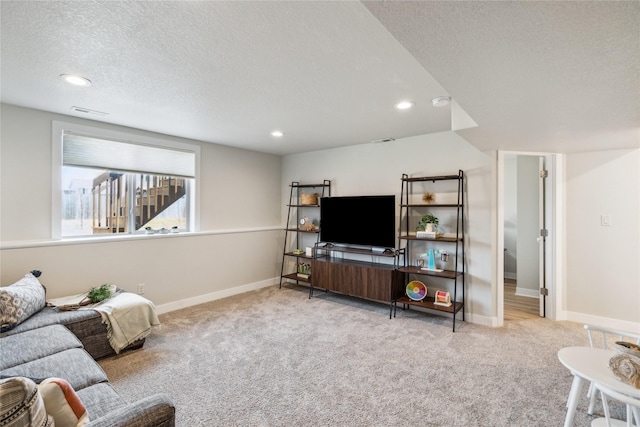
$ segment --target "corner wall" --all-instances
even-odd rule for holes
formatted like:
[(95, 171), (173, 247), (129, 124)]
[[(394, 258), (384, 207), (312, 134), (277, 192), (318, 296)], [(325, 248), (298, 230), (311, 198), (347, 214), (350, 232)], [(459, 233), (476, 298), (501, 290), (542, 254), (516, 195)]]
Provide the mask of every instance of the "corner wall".
[[(608, 326), (640, 333), (640, 149), (570, 154), (566, 155), (566, 205), (567, 209), (566, 240), (566, 307), (568, 320), (589, 323), (602, 324), (602, 319), (607, 320)], [(611, 215), (611, 226), (601, 226), (601, 215)]]
[[(145, 296), (167, 310), (189, 305), (257, 287), (271, 285), (279, 273), (281, 230), (280, 175), (281, 157), (159, 134), (9, 105), (1, 104), (2, 120), (0, 154), (0, 279), (3, 286), (11, 284), (30, 270), (36, 268), (43, 271), (42, 281), (47, 287), (47, 295), (52, 298), (77, 294), (104, 283), (112, 283), (132, 292), (136, 291), (138, 283), (145, 283)], [(51, 120), (68, 122), (200, 146), (200, 232), (172, 235), (136, 236), (124, 238), (67, 242), (51, 240), (52, 161)]]
[[(295, 180), (303, 183), (320, 182), (324, 179), (331, 180), (333, 196), (395, 194), (399, 205), (401, 186), (401, 177), (403, 173), (415, 176), (454, 174), (460, 169), (465, 171), (467, 182), (466, 216), (467, 242), (467, 305), (466, 310), (467, 320), (476, 323), (491, 325), (495, 317), (495, 307), (492, 296), (492, 234), (492, 192), (495, 185), (492, 180), (492, 157), (479, 151), (453, 132), (443, 133), (406, 138), (386, 143), (372, 143), (283, 157), (282, 170), (282, 200), (288, 200), (290, 183)], [(357, 225), (357, 216), (345, 215), (345, 220)], [(282, 218), (287, 218), (284, 209)]]

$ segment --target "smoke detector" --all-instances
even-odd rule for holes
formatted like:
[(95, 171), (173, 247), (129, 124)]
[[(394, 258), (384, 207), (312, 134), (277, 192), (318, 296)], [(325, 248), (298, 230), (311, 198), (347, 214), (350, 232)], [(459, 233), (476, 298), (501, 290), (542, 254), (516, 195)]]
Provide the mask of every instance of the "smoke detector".
[(435, 107), (443, 107), (449, 105), (450, 101), (451, 101), (451, 97), (447, 96), (438, 96), (440, 97), (433, 98), (432, 101), (432, 105)]

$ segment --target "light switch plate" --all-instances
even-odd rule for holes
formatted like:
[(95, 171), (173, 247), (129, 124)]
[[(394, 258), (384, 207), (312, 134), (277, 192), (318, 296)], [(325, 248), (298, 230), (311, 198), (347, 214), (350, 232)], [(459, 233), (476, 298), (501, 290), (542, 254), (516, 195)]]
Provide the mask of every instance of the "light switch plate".
[(601, 226), (611, 226), (611, 216), (609, 215), (601, 215)]

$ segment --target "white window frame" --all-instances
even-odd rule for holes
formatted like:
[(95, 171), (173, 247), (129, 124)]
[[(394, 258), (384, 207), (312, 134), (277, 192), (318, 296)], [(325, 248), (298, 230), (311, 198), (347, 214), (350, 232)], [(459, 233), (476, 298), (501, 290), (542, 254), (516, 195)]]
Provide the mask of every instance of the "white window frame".
[[(195, 153), (195, 177), (193, 185), (189, 185), (190, 197), (190, 204), (188, 208), (188, 222), (191, 226), (191, 231), (195, 232), (200, 230), (200, 145), (190, 144), (153, 137), (134, 134), (101, 128), (53, 120), (52, 125), (52, 177), (51, 181), (52, 199), (51, 229), (52, 233), (52, 240), (62, 240), (62, 194), (61, 181), (63, 161), (63, 140), (64, 132), (72, 132), (92, 137), (129, 143), (191, 152)], [(109, 235), (109, 238), (125, 237), (131, 234)], [(95, 239), (103, 239), (107, 236), (100, 236)], [(67, 239), (80, 237), (68, 237)], [(81, 237), (85, 239), (92, 237)]]

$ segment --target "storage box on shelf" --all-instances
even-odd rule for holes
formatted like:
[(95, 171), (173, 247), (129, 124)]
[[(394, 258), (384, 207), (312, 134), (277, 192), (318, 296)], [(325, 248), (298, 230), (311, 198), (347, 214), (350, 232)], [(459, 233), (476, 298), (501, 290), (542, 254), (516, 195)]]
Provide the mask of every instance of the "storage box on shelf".
[[(465, 320), (464, 306), (465, 302), (465, 258), (464, 237), (465, 229), (464, 206), (464, 173), (461, 169), (456, 175), (409, 177), (406, 173), (402, 177), (402, 182), (400, 212), (400, 224), (398, 236), (398, 248), (405, 248), (405, 264), (397, 269), (403, 276), (404, 280), (399, 281), (402, 285), (396, 291), (396, 296), (394, 300), (394, 314), (398, 304), (402, 304), (402, 308), (408, 308), (414, 306), (445, 313), (452, 314), (453, 331), (455, 331), (456, 317), (457, 313), (462, 311), (462, 320)], [(423, 238), (410, 231), (410, 224), (414, 218), (425, 214), (432, 209), (442, 212), (455, 209), (455, 216), (452, 220), (454, 232), (447, 235), (436, 234), (434, 238)], [(443, 244), (452, 248), (447, 250), (447, 256), (452, 260), (446, 263), (446, 267), (441, 269), (431, 269), (417, 265), (409, 265), (410, 260), (417, 259), (416, 254), (418, 245), (432, 249), (437, 249), (439, 244)], [(451, 181), (450, 187), (454, 187), (456, 200), (444, 200), (448, 203), (437, 203), (438, 196), (435, 204), (433, 193), (425, 193), (424, 199), (429, 200), (423, 203), (415, 202), (416, 195), (423, 193), (425, 189), (440, 181)], [(435, 280), (427, 284), (431, 294), (420, 300), (415, 300), (406, 296), (404, 285), (408, 282), (407, 278), (411, 275), (429, 277)], [(451, 306), (446, 306), (435, 304), (433, 289), (451, 288)], [(449, 288), (443, 281), (454, 281)], [(417, 184), (422, 184), (418, 192), (413, 186)], [(438, 287), (438, 283), (445, 286)]]
[[(310, 264), (315, 254), (306, 252), (305, 248), (315, 246), (319, 238), (319, 198), (331, 195), (331, 185), (330, 180), (323, 180), (322, 184), (304, 184), (294, 181), (290, 184), (290, 198), (286, 225), (279, 288), (285, 281), (293, 281), (297, 284), (301, 283), (310, 283), (312, 270), (306, 268), (306, 264)], [(301, 265), (305, 267), (300, 269)]]

